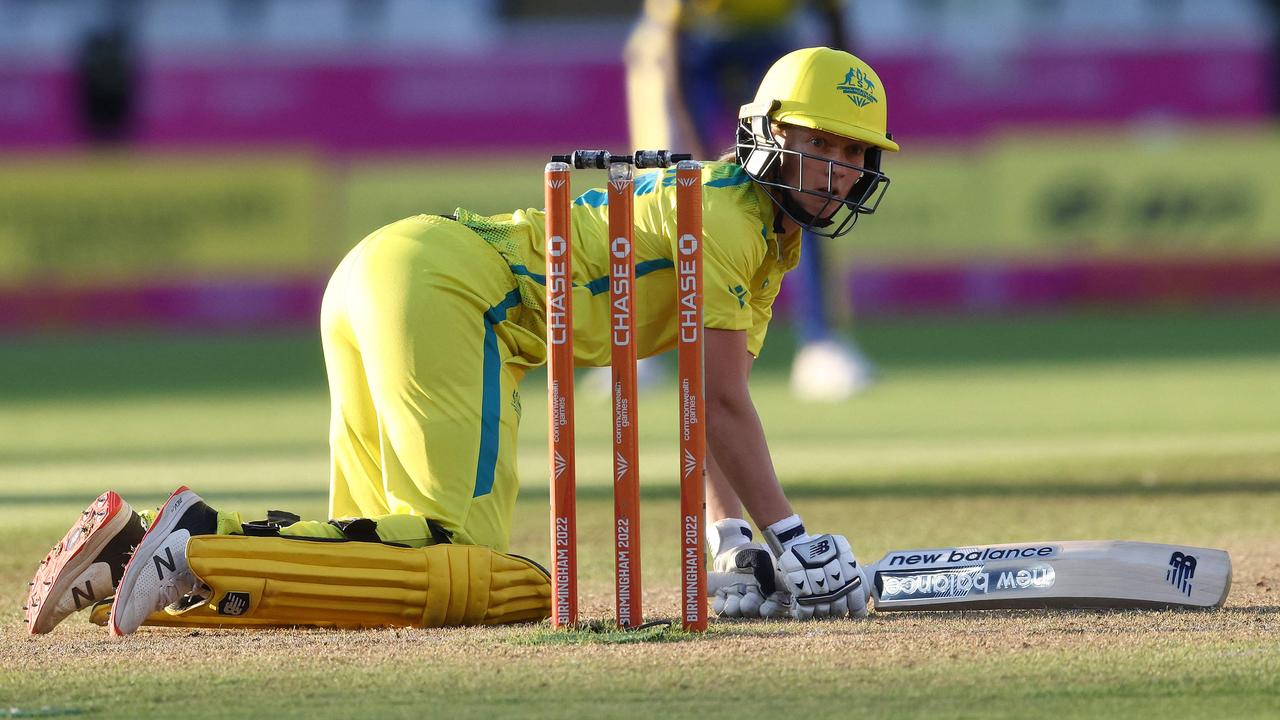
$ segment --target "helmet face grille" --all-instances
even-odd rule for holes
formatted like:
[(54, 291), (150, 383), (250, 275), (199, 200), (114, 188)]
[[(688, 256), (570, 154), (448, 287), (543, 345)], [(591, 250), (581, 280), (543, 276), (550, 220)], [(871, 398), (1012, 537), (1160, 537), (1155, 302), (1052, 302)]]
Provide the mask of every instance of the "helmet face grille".
[[(774, 134), (768, 116), (753, 116), (739, 120), (735, 151), (739, 163), (748, 176), (761, 185), (784, 213), (803, 228), (819, 236), (836, 237), (850, 232), (859, 215), (874, 213), (890, 183), (889, 177), (880, 170), (881, 150), (875, 147), (867, 148), (864, 167), (784, 148)], [(804, 189), (804, 159), (826, 164), (826, 190)], [(860, 176), (845, 197), (832, 193), (832, 179), (837, 166), (859, 172)], [(791, 191), (825, 199), (824, 206), (815, 214), (811, 214), (801, 208), (790, 195)], [(801, 169), (796, 185), (782, 182), (779, 171), (784, 157), (794, 158)]]

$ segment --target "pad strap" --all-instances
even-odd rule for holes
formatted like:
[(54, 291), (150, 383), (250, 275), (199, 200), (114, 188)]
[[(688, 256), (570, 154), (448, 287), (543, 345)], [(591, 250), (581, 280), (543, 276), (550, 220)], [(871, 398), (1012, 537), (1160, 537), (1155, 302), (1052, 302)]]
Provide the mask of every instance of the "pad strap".
[(275, 537), (279, 535), (279, 529), (301, 521), (301, 517), (288, 511), (274, 510), (268, 510), (266, 519), (242, 523), (242, 531), (246, 536), (267, 537)]
[(377, 532), (377, 522), (368, 518), (347, 518), (345, 519), (332, 519), (327, 522), (338, 528), (347, 540), (358, 542), (377, 543), (383, 542)]

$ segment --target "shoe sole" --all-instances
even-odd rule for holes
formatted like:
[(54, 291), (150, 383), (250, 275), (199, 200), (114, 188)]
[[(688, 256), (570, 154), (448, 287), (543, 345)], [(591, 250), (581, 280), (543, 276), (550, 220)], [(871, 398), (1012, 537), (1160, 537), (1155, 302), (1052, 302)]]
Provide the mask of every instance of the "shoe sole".
[[(83, 511), (81, 517), (46, 556), (32, 581), (27, 600), (26, 618), (29, 633), (33, 635), (48, 633), (54, 626), (42, 628), (42, 623), (55, 606), (45, 602), (51, 597), (58, 597), (69, 591), (72, 579), (79, 578), (92, 564), (98, 553), (128, 526), (133, 514), (132, 508), (115, 492), (109, 490), (100, 496)], [(71, 541), (79, 541), (74, 550), (68, 554), (63, 552)]]
[(121, 637), (127, 635), (117, 626), (117, 614), (122, 602), (131, 596), (138, 576), (133, 571), (135, 562), (141, 557), (146, 557), (152, 554), (174, 528), (182, 513), (177, 512), (178, 508), (170, 508), (170, 504), (180, 495), (191, 491), (187, 486), (182, 486), (173, 492), (161, 507), (131, 557), (122, 574), (120, 584), (116, 591), (109, 619), (108, 626), (111, 635)]

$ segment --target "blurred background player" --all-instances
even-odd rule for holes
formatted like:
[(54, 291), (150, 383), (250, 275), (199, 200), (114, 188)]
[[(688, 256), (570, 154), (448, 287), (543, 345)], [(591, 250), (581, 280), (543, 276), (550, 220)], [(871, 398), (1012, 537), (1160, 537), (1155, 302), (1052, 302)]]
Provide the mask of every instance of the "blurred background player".
[(100, 145), (122, 144), (128, 141), (135, 121), (139, 70), (134, 52), (127, 4), (116, 2), (108, 5), (108, 11), (99, 23), (86, 29), (78, 45), (76, 59), (78, 101), (83, 129), (88, 140)]
[[(661, 147), (690, 152), (697, 158), (714, 159), (732, 147), (738, 99), (751, 94), (774, 58), (809, 43), (853, 51), (846, 33), (846, 3), (841, 0), (645, 0), (643, 12), (626, 46), (628, 121), (634, 148)], [(798, 276), (789, 286), (798, 348), (792, 363), (791, 383), (794, 394), (806, 400), (839, 402), (864, 389), (874, 380), (874, 367), (849, 336), (834, 326), (833, 318), (844, 312), (843, 303), (832, 303), (830, 283), (834, 278), (838, 289), (841, 274), (832, 265), (822, 237), (805, 230)], [(641, 370), (642, 378), (654, 376), (652, 360)]]

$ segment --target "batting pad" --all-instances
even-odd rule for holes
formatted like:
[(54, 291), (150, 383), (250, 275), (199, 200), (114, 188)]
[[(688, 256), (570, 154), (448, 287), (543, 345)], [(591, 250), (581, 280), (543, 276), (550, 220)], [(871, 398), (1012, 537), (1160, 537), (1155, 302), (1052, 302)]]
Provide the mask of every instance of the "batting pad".
[[(213, 590), (208, 602), (174, 614), (170, 610), (153, 613), (144, 624), (172, 626), (236, 626), (247, 627), (310, 626), (345, 628), (404, 626), (433, 627), (501, 624), (542, 620), (550, 616), (550, 577), (535, 562), (480, 546), (441, 544), (416, 549), (361, 542), (321, 542), (282, 538), (209, 535), (193, 537), (188, 545), (188, 561), (193, 572)], [(93, 621), (105, 614), (95, 607)]]

